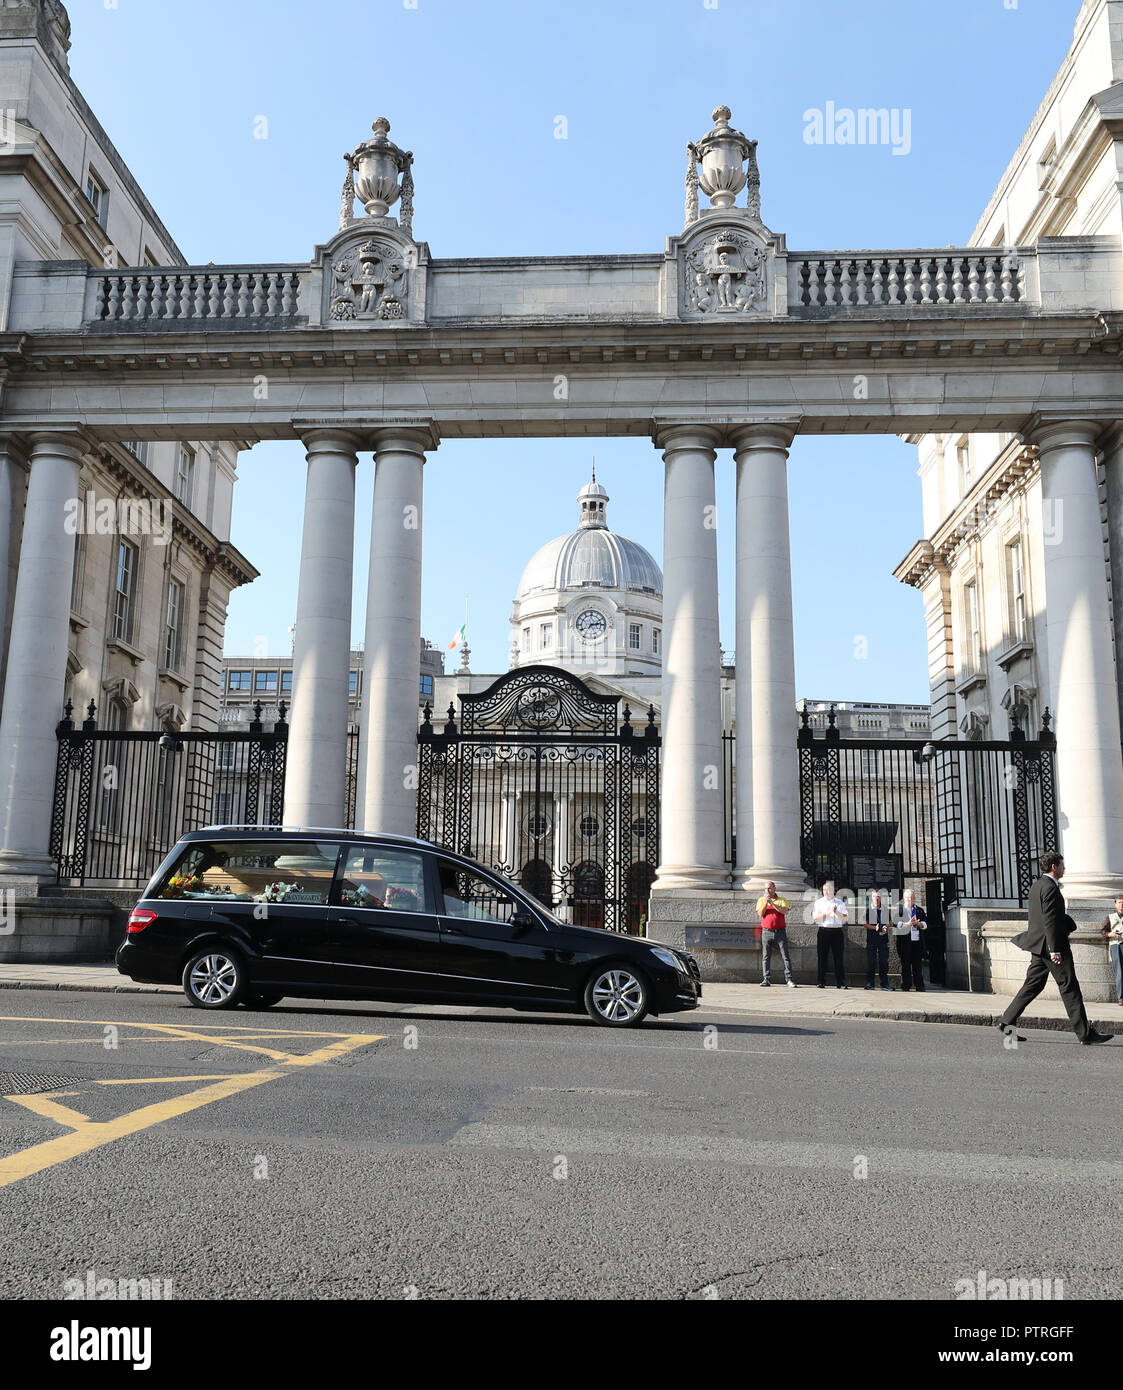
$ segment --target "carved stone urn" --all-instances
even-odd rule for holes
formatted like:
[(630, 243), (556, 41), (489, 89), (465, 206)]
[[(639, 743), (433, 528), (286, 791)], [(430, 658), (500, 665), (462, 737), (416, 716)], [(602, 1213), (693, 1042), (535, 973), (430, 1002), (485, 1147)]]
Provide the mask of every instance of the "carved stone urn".
[(369, 216), (385, 217), (402, 192), (402, 186), (399, 180), (412, 162), (412, 154), (402, 150), (388, 138), (391, 123), (384, 117), (379, 117), (372, 124), (373, 137), (357, 147), (351, 158), (355, 171), (354, 190)]
[(723, 209), (733, 206), (736, 196), (746, 184), (745, 162), (756, 146), (742, 133), (729, 125), (731, 114), (729, 106), (720, 105), (711, 113), (716, 126), (692, 147), (700, 163), (699, 182), (702, 189), (709, 197), (714, 209)]

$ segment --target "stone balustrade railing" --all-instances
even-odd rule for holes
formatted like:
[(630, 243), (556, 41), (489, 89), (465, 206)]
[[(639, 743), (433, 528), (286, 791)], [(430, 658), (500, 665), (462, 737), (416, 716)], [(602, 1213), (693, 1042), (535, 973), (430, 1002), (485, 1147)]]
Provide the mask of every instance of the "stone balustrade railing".
[(1035, 252), (967, 248), (961, 249), (819, 253), (793, 256), (788, 263), (789, 310), (810, 309), (924, 307), (959, 307), (973, 305), (1014, 305), (1036, 301), (1029, 270)]
[(303, 310), (301, 302), (302, 273), (290, 267), (164, 267), (114, 270), (91, 276), (92, 300), (87, 313), (88, 321), (119, 324), (126, 323), (251, 321), (293, 322)]

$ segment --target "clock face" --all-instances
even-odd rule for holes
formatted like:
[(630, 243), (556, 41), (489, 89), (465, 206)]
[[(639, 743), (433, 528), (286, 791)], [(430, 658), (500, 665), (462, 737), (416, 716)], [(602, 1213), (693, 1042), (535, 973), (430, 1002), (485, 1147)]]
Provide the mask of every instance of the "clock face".
[(608, 625), (606, 617), (600, 611), (591, 608), (585, 610), (578, 615), (575, 622), (576, 630), (584, 642), (591, 643), (598, 641), (605, 635)]

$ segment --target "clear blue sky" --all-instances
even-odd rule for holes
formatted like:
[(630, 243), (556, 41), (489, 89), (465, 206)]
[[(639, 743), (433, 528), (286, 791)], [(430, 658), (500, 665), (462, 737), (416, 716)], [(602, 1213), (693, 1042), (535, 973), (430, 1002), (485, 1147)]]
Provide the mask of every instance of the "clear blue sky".
[[(1068, 47), (1079, 0), (941, 0), (935, 5), (868, 0), (321, 0), (70, 0), (73, 75), (190, 262), (302, 261), (336, 229), (344, 150), (352, 149), (384, 113), (398, 142), (415, 152), (416, 232), (438, 256), (661, 251), (666, 235), (681, 230), (685, 142), (709, 130), (712, 106), (728, 102), (737, 126), (759, 141), (764, 220), (796, 249), (963, 245)], [(920, 595), (894, 582), (890, 571), (921, 533), (915, 451), (895, 438), (797, 438), (789, 467), (799, 693), (843, 699), (927, 700), (928, 686)], [(593, 454), (611, 495), (610, 524), (662, 555), (661, 462), (645, 440), (446, 442), (427, 464), (423, 632), (443, 645), (459, 625), (469, 596), (474, 670), (506, 670), (510, 600), (531, 551), (574, 525), (575, 497)], [(263, 574), (232, 598), (226, 649), (287, 651), (295, 607), (304, 466), (299, 445), (265, 444), (242, 456), (232, 538)], [(902, 108), (911, 112), (911, 151), (805, 144), (803, 111), (834, 106)], [(723, 644), (733, 648), (732, 460), (718, 457)], [(360, 462), (354, 635), (361, 636), (371, 461)], [(553, 138), (557, 115), (567, 119), (568, 139)], [(268, 138), (253, 138), (257, 117), (268, 118)], [(867, 638), (868, 656), (855, 658), (855, 637)]]

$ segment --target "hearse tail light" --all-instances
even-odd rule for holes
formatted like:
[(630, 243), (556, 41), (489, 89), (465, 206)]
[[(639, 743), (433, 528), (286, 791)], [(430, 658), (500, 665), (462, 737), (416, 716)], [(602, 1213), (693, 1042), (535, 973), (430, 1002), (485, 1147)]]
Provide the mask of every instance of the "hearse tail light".
[(146, 929), (158, 916), (157, 911), (145, 909), (134, 909), (130, 914), (127, 925), (127, 934), (136, 934)]

